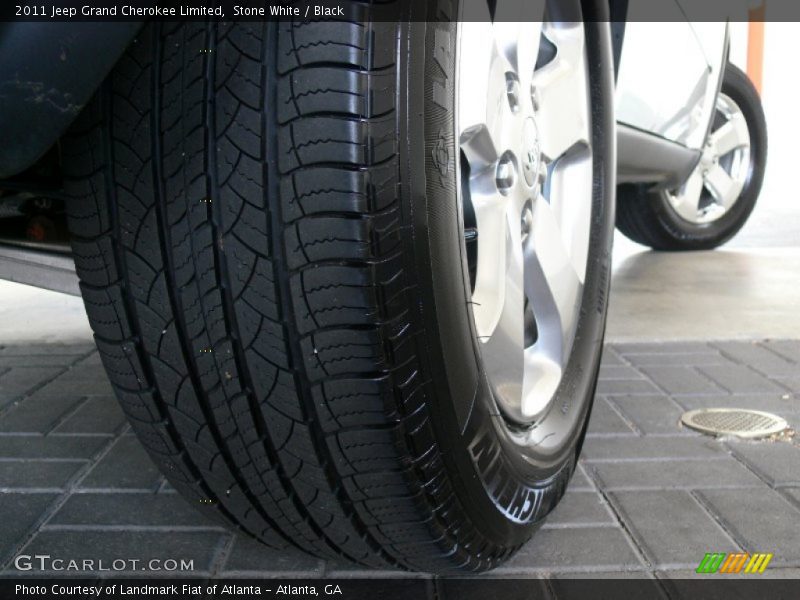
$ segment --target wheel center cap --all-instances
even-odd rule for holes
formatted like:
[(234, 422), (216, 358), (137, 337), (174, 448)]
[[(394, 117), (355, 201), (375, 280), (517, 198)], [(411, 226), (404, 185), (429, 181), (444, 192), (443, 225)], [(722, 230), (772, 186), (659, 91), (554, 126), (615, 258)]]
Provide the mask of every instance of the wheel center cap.
[(538, 130), (534, 119), (530, 117), (525, 120), (523, 128), (523, 149), (521, 160), (525, 181), (531, 188), (535, 185), (540, 170), (541, 154), (539, 143)]

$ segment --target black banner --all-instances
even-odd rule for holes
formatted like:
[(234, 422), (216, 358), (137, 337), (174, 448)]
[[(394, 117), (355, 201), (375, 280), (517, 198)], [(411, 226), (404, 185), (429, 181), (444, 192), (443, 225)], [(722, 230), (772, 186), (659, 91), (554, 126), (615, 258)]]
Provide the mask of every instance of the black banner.
[(24, 577), (0, 580), (0, 598), (7, 600), (37, 599), (44, 600), (130, 600), (142, 598), (165, 600), (246, 600), (276, 598), (351, 600), (495, 600), (583, 599), (600, 600), (622, 598), (626, 600), (683, 599), (695, 598), (729, 600), (744, 598), (768, 598), (772, 600), (796, 600), (800, 595), (800, 580), (767, 579), (762, 576), (744, 577), (710, 576), (703, 579), (672, 580), (650, 579), (561, 579), (443, 578), (352, 579), (342, 578), (296, 580), (290, 579), (259, 580), (141, 579), (49, 579)]
[[(0, 2), (0, 21), (62, 22), (67, 21), (137, 21), (147, 19), (174, 20), (200, 20), (215, 19), (228, 21), (247, 20), (256, 21), (273, 20), (358, 19), (367, 5), (372, 5), (371, 13), (373, 19), (393, 21), (401, 14), (408, 14), (410, 6), (425, 0), (397, 0), (393, 2), (369, 2), (352, 0), (215, 0), (208, 2), (193, 2), (189, 0), (126, 0), (117, 2), (106, 0), (81, 0), (41, 1)], [(626, 14), (626, 21), (666, 22), (691, 21), (699, 22), (764, 20), (769, 21), (800, 21), (800, 2), (792, 0), (681, 0), (609, 0), (613, 15)], [(531, 0), (499, 0), (493, 20), (510, 21), (530, 21)], [(466, 10), (464, 20), (481, 19), (482, 10)], [(453, 14), (458, 14), (459, 0), (451, 0), (450, 4)], [(548, 0), (556, 4), (560, 0)]]

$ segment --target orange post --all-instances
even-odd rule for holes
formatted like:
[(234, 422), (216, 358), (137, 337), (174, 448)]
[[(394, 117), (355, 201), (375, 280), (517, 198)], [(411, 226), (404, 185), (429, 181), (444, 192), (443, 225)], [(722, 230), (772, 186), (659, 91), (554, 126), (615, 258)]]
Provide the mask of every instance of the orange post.
[(748, 11), (749, 22), (748, 33), (747, 74), (753, 83), (760, 96), (762, 92), (763, 82), (764, 29), (765, 13), (765, 0), (759, 6)]

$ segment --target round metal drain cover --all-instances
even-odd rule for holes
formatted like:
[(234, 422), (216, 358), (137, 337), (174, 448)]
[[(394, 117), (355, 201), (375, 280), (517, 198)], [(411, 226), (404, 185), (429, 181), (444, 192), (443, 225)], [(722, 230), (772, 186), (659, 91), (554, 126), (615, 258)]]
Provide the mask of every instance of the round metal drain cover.
[(782, 418), (772, 414), (760, 411), (740, 409), (717, 408), (695, 410), (684, 413), (681, 420), (685, 426), (709, 435), (723, 436), (727, 435), (750, 439), (767, 437), (782, 432), (788, 427), (788, 423)]

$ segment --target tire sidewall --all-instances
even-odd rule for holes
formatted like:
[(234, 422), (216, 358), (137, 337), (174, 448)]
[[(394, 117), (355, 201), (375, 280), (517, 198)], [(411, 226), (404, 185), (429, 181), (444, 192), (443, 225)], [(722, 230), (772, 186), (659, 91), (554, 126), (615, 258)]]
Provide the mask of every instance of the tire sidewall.
[[(410, 202), (413, 225), (414, 268), (419, 282), (419, 317), (425, 333), (417, 347), (430, 384), (433, 426), (460, 502), (486, 537), (503, 546), (514, 547), (526, 542), (536, 524), (554, 507), (569, 482), (582, 441), (595, 387), (603, 341), (610, 274), (610, 254), (614, 223), (614, 187), (615, 163), (612, 68), (608, 26), (595, 3), (584, 0), (592, 96), (592, 137), (594, 161), (591, 239), (583, 299), (575, 343), (560, 386), (541, 427), (543, 441), (559, 435), (563, 441), (553, 447), (534, 448), (517, 443), (491, 394), (481, 358), (469, 302), (469, 286), (464, 249), (460, 207), (457, 202), (455, 118), (454, 104), (456, 25), (449, 0), (429, 4), (425, 35), (426, 57), (410, 52), (407, 76), (409, 88), (407, 117), (424, 114), (423, 127), (406, 124)], [(424, 183), (413, 177), (415, 167), (425, 169)], [(423, 87), (421, 96), (413, 93)]]

